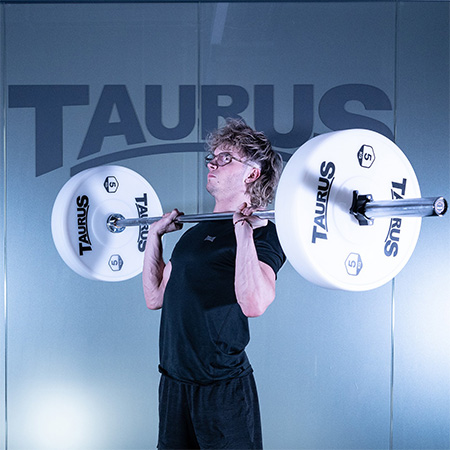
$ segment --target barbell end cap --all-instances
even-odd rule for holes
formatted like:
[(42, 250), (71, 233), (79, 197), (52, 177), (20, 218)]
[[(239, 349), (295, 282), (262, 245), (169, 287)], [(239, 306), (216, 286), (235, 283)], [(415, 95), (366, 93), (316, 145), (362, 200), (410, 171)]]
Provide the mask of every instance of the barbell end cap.
[(443, 197), (437, 197), (435, 201), (433, 206), (434, 214), (440, 217), (447, 213), (448, 208), (448, 204), (447, 200)]
[(126, 227), (122, 226), (117, 226), (117, 221), (125, 219), (121, 214), (110, 214), (106, 222), (106, 226), (109, 231), (113, 233), (120, 233), (124, 231)]
[(349, 212), (358, 220), (359, 225), (364, 226), (370, 226), (374, 224), (374, 220), (366, 216), (365, 212), (366, 210), (366, 204), (374, 200), (371, 194), (364, 195), (360, 195), (358, 191), (354, 189), (353, 194), (352, 205)]

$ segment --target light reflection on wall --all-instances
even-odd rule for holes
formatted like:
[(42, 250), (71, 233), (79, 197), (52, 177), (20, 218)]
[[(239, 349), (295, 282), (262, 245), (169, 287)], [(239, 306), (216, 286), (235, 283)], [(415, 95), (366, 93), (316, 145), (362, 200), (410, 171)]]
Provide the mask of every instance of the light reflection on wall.
[(28, 417), (24, 418), (26, 440), (33, 445), (33, 449), (64, 450), (91, 448), (102, 434), (97, 427), (101, 421), (97, 416), (93, 398), (89, 396), (86, 386), (54, 385), (47, 385), (29, 393), (29, 404)]

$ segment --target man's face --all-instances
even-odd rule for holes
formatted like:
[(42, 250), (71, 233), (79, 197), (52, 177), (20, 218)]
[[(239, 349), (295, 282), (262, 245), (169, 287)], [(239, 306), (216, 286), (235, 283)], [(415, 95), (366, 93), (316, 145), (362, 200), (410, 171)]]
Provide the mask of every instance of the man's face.
[[(209, 170), (206, 189), (213, 197), (217, 198), (220, 196), (245, 194), (247, 186), (246, 181), (248, 174), (252, 171), (252, 167), (240, 161), (244, 161), (243, 156), (233, 148), (220, 146), (214, 150), (215, 159), (207, 164)], [(228, 153), (233, 158), (226, 157)], [(221, 166), (225, 161), (231, 161)]]

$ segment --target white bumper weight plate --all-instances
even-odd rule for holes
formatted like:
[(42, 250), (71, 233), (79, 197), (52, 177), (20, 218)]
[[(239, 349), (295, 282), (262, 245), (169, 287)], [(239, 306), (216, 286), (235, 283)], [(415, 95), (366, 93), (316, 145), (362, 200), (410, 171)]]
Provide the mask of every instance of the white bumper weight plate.
[(162, 208), (156, 193), (150, 184), (141, 176), (128, 168), (117, 166), (101, 166), (81, 172), (73, 177), (63, 186), (56, 199), (53, 207), (51, 225), (54, 243), (60, 255), (69, 267), (82, 276), (93, 280), (112, 281), (122, 281), (133, 277), (142, 272), (144, 250), (149, 226), (129, 227), (120, 233), (113, 233), (107, 229), (106, 223), (110, 214), (117, 213), (125, 217), (153, 217), (162, 215)]
[(370, 193), (375, 201), (420, 197), (419, 185), (413, 169), (406, 157), (394, 143), (385, 137), (372, 131), (359, 129), (333, 132), (317, 136), (300, 147), (289, 160), (284, 170), (278, 187), (275, 206), (275, 214), (278, 236), (288, 259), (295, 269), (306, 279), (325, 288), (359, 291), (374, 289), (384, 284), (396, 276), (408, 261), (415, 247), (421, 227), (421, 218), (376, 218), (373, 225), (361, 226), (349, 211), (352, 205), (353, 191), (357, 190), (361, 195)]

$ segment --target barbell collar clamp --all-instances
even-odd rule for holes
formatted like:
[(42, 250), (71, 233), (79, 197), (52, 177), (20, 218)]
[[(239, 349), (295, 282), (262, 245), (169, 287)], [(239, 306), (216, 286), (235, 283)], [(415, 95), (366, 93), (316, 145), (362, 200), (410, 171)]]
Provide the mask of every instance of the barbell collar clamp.
[(372, 225), (375, 218), (388, 217), (421, 217), (442, 216), (447, 212), (448, 206), (447, 200), (443, 197), (433, 197), (374, 201), (371, 194), (363, 195), (359, 194), (358, 191), (353, 191), (353, 200), (350, 212), (358, 221), (360, 225)]

